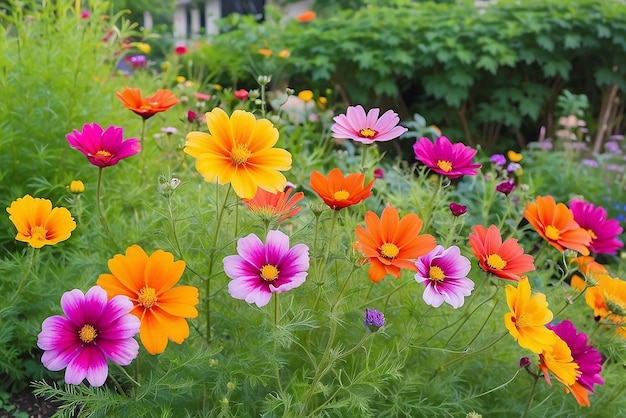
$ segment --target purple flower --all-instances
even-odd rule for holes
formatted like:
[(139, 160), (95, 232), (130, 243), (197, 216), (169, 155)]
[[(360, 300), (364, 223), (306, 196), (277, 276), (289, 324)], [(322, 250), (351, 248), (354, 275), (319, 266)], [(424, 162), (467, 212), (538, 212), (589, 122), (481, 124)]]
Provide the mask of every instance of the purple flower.
[(71, 146), (84, 154), (91, 164), (100, 167), (104, 167), (116, 165), (120, 160), (134, 155), (141, 151), (141, 145), (138, 139), (134, 138), (123, 140), (123, 128), (110, 125), (106, 130), (96, 123), (84, 124), (82, 131), (75, 130), (71, 133), (66, 135), (66, 139)]
[(490, 162), (494, 164), (494, 165), (503, 166), (505, 165), (507, 161), (506, 157), (502, 154), (493, 154), (490, 158)]
[(147, 65), (147, 60), (145, 56), (141, 55), (135, 55), (131, 56), (128, 56), (125, 58), (130, 64), (133, 69), (145, 68)]
[(405, 133), (408, 129), (398, 125), (400, 119), (394, 111), (388, 110), (379, 118), (380, 109), (376, 108), (369, 110), (367, 114), (361, 105), (348, 107), (345, 115), (341, 114), (333, 118), (335, 122), (331, 128), (334, 138), (341, 138), (349, 139), (366, 144), (370, 144), (376, 141), (388, 141), (396, 138)]
[(289, 249), (289, 237), (280, 231), (274, 230), (268, 232), (265, 245), (256, 235), (252, 234), (238, 240), (237, 247), (238, 254), (225, 257), (223, 261), (225, 274), (232, 279), (228, 286), (228, 290), (231, 296), (237, 299), (242, 299), (249, 303), (256, 303), (260, 308), (270, 301), (272, 293), (281, 293), (300, 286), (306, 279), (309, 262), (309, 247), (304, 244), (298, 244)]
[(507, 180), (500, 183), (496, 186), (496, 190), (501, 193), (505, 194), (507, 196), (515, 189), (516, 185), (514, 181), (512, 180)]
[(599, 167), (599, 163), (596, 161), (592, 159), (582, 159), (581, 162), (586, 165), (592, 167)]
[(616, 142), (606, 142), (604, 148), (605, 146), (605, 150), (611, 153), (618, 154), (622, 153), (618, 143)]
[(374, 309), (370, 310), (371, 309), (365, 309), (365, 325), (369, 327), (371, 331), (375, 331), (379, 328), (385, 325), (385, 319), (383, 314), (379, 311)]
[(592, 346), (587, 344), (587, 335), (584, 333), (578, 333), (575, 327), (569, 320), (565, 320), (556, 325), (548, 325), (548, 328), (554, 331), (569, 346), (573, 360), (579, 366), (578, 371), (581, 373), (576, 382), (581, 384), (586, 390), (592, 393), (594, 392), (593, 387), (594, 384), (601, 385), (605, 382), (600, 375), (603, 361), (601, 354)]
[(65, 316), (54, 315), (44, 320), (37, 344), (43, 350), (42, 363), (48, 370), (57, 371), (66, 368), (64, 381), (68, 384), (79, 385), (86, 377), (91, 386), (102, 386), (108, 375), (107, 359), (122, 366), (130, 364), (137, 356), (139, 347), (134, 337), (139, 331), (140, 319), (129, 312), (133, 309), (133, 304), (128, 297), (119, 295), (107, 301), (107, 292), (99, 286), (94, 286), (84, 294), (77, 289), (64, 293), (61, 299), (61, 305)]
[(449, 205), (450, 212), (451, 210), (452, 215), (457, 217), (462, 215), (466, 213), (467, 211), (467, 207), (463, 205), (453, 202)]
[(592, 240), (589, 246), (590, 250), (598, 254), (616, 254), (617, 250), (625, 245), (616, 237), (624, 231), (616, 219), (607, 219), (607, 211), (601, 206), (597, 207), (593, 204), (577, 198), (570, 200), (569, 207), (573, 214), (575, 220), (579, 225), (590, 233)]
[(522, 169), (522, 166), (518, 163), (509, 163), (506, 169), (506, 171), (510, 173), (515, 172), (517, 172)]
[(444, 302), (449, 303), (454, 309), (461, 307), (464, 303), (464, 297), (470, 295), (474, 287), (473, 281), (466, 277), (471, 268), (471, 264), (469, 260), (460, 254), (460, 249), (456, 246), (452, 246), (446, 249), (439, 245), (429, 253), (419, 258), (416, 262), (417, 272), (414, 277), (418, 283), (424, 283), (426, 287), (423, 294), (423, 298), (426, 303), (434, 307), (438, 307)]
[(380, 168), (376, 168), (373, 173), (375, 179), (376, 178), (383, 178), (385, 174), (383, 170)]
[(437, 173), (452, 179), (467, 175), (477, 175), (477, 169), (481, 167), (481, 164), (472, 164), (472, 160), (478, 151), (461, 143), (452, 144), (446, 136), (440, 136), (434, 143), (429, 139), (424, 137), (417, 141), (413, 148), (417, 159)]

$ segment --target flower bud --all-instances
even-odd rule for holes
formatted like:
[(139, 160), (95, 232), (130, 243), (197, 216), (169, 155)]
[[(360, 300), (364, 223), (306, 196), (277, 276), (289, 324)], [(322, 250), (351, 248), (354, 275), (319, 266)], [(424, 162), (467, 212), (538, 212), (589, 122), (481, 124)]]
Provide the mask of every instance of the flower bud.
[(85, 188), (84, 183), (80, 180), (73, 180), (68, 187), (69, 191), (74, 194), (80, 194), (84, 192)]

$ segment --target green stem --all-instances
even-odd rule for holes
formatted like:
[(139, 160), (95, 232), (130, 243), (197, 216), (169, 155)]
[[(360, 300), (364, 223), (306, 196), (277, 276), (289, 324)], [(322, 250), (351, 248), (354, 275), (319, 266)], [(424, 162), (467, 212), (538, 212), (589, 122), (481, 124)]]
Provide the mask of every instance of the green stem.
[(471, 346), (471, 345), (478, 337), (488, 322), (490, 318), (495, 310), (498, 304), (498, 289), (496, 289), (496, 293), (493, 297), (493, 306), (479, 330), (466, 346), (467, 347)]
[(278, 317), (278, 293), (274, 293), (273, 295), (274, 299), (274, 326), (275, 330), (277, 329)]
[(11, 304), (14, 302), (23, 289), (32, 270), (34, 262), (35, 252), (35, 248), (29, 245), (28, 252), (29, 252), (28, 257), (28, 263), (24, 275), (23, 275), (15, 292), (11, 299)]
[(106, 234), (111, 238), (111, 233), (108, 226), (102, 207), (101, 198), (101, 189), (102, 179), (103, 167), (99, 167), (97, 182), (96, 193), (97, 208), (100, 222)]
[[(490, 297), (486, 299), (482, 302), (468, 314), (467, 315), (458, 327), (445, 343), (444, 346), (448, 346), (460, 330), (473, 314), (481, 307), (495, 296), (498, 291), (497, 287), (496, 290)], [(487, 318), (487, 320), (493, 311), (493, 307), (492, 310)], [(484, 326), (484, 323), (481, 329), (481, 331)], [(473, 342), (475, 338), (471, 341)], [(495, 308), (495, 304), (494, 302), (494, 306)]]
[(525, 418), (527, 415), (530, 409), (534, 395), (536, 391), (537, 385), (537, 383), (539, 379), (539, 375), (536, 375), (534, 381), (532, 389), (529, 397), (527, 402), (525, 410), (521, 418)]
[(366, 161), (366, 155), (369, 147), (366, 145), (365, 145), (360, 148), (363, 148), (360, 170), (363, 174), (365, 171), (366, 165), (365, 167)]
[[(333, 210), (329, 232), (328, 237), (331, 238), (333, 237), (334, 229), (335, 226), (337, 221), (338, 215), (339, 210)], [(321, 268), (325, 270), (330, 254), (330, 246), (331, 248), (330, 241), (326, 247), (326, 249), (325, 254), (322, 261), (321, 262)]]

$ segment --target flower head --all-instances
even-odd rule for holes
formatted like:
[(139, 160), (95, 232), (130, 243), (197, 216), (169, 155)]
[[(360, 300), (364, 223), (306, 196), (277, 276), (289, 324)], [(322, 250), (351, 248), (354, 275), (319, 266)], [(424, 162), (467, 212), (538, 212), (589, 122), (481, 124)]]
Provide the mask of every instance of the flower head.
[(477, 174), (477, 169), (481, 168), (481, 164), (472, 164), (472, 160), (478, 151), (461, 143), (452, 144), (446, 136), (439, 136), (434, 143), (428, 138), (422, 138), (415, 143), (413, 147), (416, 158), (436, 173), (440, 174), (452, 179), (468, 175), (472, 176)]
[(175, 95), (170, 90), (164, 89), (158, 90), (151, 96), (142, 97), (141, 90), (137, 88), (125, 88), (121, 91), (116, 93), (116, 95), (122, 102), (125, 107), (140, 116), (145, 120), (153, 116), (157, 113), (165, 111), (179, 102)]
[(508, 150), (510, 151), (507, 151), (507, 156), (509, 160), (513, 163), (518, 163), (522, 160), (523, 156), (521, 153), (518, 153), (512, 150)]
[(314, 97), (314, 93), (310, 90), (303, 90), (298, 93), (297, 97), (304, 102), (308, 102), (312, 100)]
[(247, 90), (243, 89), (238, 89), (240, 90), (237, 90), (233, 93), (235, 98), (242, 101), (248, 99), (249, 95), (249, 93)]
[(624, 230), (616, 219), (607, 219), (607, 213), (606, 209), (600, 206), (597, 207), (593, 204), (580, 199), (572, 199), (569, 204), (570, 209), (576, 222), (591, 235), (591, 242), (588, 248), (595, 253), (616, 254), (618, 250), (624, 247), (624, 243), (617, 238)]
[(270, 192), (278, 192), (284, 190), (286, 183), (286, 178), (280, 171), (290, 170), (292, 161), (291, 154), (284, 149), (272, 148), (278, 140), (279, 132), (268, 119), (255, 119), (254, 114), (241, 110), (235, 110), (230, 118), (222, 108), (216, 108), (206, 114), (209, 133), (193, 131), (188, 134), (184, 151), (196, 159), (196, 168), (207, 182), (231, 183), (235, 193), (242, 199), (253, 199), (258, 187)]
[(366, 115), (364, 108), (360, 105), (348, 107), (345, 115), (341, 114), (332, 118), (335, 122), (331, 128), (334, 138), (341, 138), (349, 139), (366, 144), (370, 144), (377, 141), (388, 141), (397, 138), (409, 129), (398, 125), (400, 120), (397, 114), (391, 110), (386, 111), (379, 119), (380, 109), (376, 108), (369, 110)]
[(134, 337), (139, 331), (140, 321), (136, 316), (129, 314), (134, 305), (126, 296), (117, 296), (107, 301), (107, 293), (100, 286), (94, 286), (84, 294), (77, 289), (64, 293), (61, 299), (61, 305), (65, 316), (55, 315), (44, 320), (37, 344), (43, 351), (42, 364), (51, 371), (58, 371), (66, 368), (65, 379), (66, 384), (78, 385), (86, 378), (92, 386), (102, 386), (108, 375), (107, 359), (122, 366), (130, 364), (137, 356), (139, 347)]
[(270, 230), (267, 235), (265, 245), (254, 233), (239, 239), (237, 245), (237, 255), (226, 256), (223, 260), (225, 274), (232, 279), (228, 285), (228, 290), (231, 296), (262, 307), (269, 302), (273, 293), (280, 293), (288, 291), (299, 286), (305, 282), (309, 265), (309, 250), (306, 244), (297, 244), (289, 249), (289, 236), (277, 230)]
[(531, 224), (541, 237), (547, 241), (548, 243), (562, 252), (566, 249), (570, 249), (578, 252), (584, 255), (588, 255), (589, 251), (588, 247), (592, 238), (588, 232), (580, 226), (574, 219), (573, 213), (562, 203), (557, 204), (552, 196), (537, 196), (536, 201), (528, 204), (525, 209), (524, 214), (525, 219)]
[(10, 207), (6, 209), (9, 214), (9, 218), (13, 223), (17, 229), (16, 240), (27, 243), (34, 248), (40, 248), (46, 245), (54, 245), (69, 238), (72, 231), (76, 228), (76, 224), (68, 209), (61, 207), (52, 208), (52, 202), (46, 199), (34, 198), (28, 194), (12, 202)]
[(548, 304), (545, 295), (541, 293), (537, 293), (531, 296), (531, 289), (527, 278), (523, 278), (518, 283), (517, 289), (511, 285), (506, 285), (506, 292), (507, 304), (511, 312), (505, 314), (504, 318), (506, 327), (510, 333), (520, 346), (539, 354), (545, 350), (549, 350), (552, 345), (556, 342), (557, 338), (553, 331), (549, 330), (545, 325), (551, 321), (553, 317), (552, 313), (548, 308)]
[(495, 165), (499, 166), (503, 166), (505, 165), (507, 161), (505, 156), (502, 154), (493, 154), (490, 158), (490, 162)]
[[(547, 383), (551, 385), (549, 374), (550, 371), (555, 376), (557, 380), (567, 386), (573, 385), (580, 374), (578, 370), (579, 366), (574, 360), (568, 344), (555, 333), (556, 338), (554, 342), (551, 346), (545, 348), (539, 355), (539, 367), (543, 373)], [(546, 328), (549, 332), (555, 332), (547, 328)]]
[(509, 238), (503, 242), (500, 231), (495, 225), (491, 225), (488, 229), (481, 225), (476, 225), (472, 227), (472, 232), (469, 236), (469, 242), (474, 256), (478, 259), (480, 268), (485, 271), (507, 280), (520, 280), (526, 272), (535, 271), (535, 268), (532, 255), (524, 254), (524, 249), (519, 245), (516, 239)]
[(467, 207), (463, 205), (453, 202), (449, 203), (449, 208), (453, 216), (457, 217), (462, 215), (466, 213), (467, 211)]
[(251, 212), (263, 220), (279, 223), (297, 214), (302, 208), (296, 204), (305, 197), (303, 192), (298, 192), (290, 196), (294, 189), (288, 186), (284, 191), (275, 193), (269, 192), (259, 188), (253, 199), (243, 199), (243, 201)]
[(316, 17), (316, 13), (312, 11), (308, 10), (296, 16), (296, 20), (303, 23), (313, 21)]
[(182, 45), (179, 45), (175, 47), (174, 51), (176, 55), (184, 55), (188, 53), (188, 49), (186, 46)]
[(126, 296), (134, 303), (131, 313), (141, 319), (140, 340), (149, 353), (156, 354), (164, 352), (169, 339), (180, 344), (189, 336), (189, 326), (184, 318), (195, 318), (199, 314), (195, 307), (199, 302), (198, 289), (192, 286), (175, 286), (184, 272), (185, 262), (181, 260), (175, 262), (172, 253), (158, 250), (149, 257), (139, 245), (129, 246), (124, 255), (118, 254), (107, 262), (111, 274), (101, 274), (96, 283), (106, 290), (110, 298), (120, 295)]
[(461, 307), (464, 303), (464, 297), (470, 295), (474, 287), (474, 283), (467, 276), (471, 268), (471, 264), (469, 260), (460, 254), (460, 249), (456, 246), (452, 246), (447, 249), (439, 245), (429, 253), (417, 259), (416, 263), (417, 273), (414, 277), (418, 283), (424, 283), (426, 287), (423, 294), (423, 298), (426, 303), (434, 307), (438, 307), (444, 302), (449, 303), (454, 309)]
[(496, 186), (496, 191), (502, 193), (507, 196), (515, 189), (516, 185), (515, 181), (509, 179), (501, 182)]
[(428, 234), (419, 234), (423, 223), (417, 214), (407, 214), (401, 220), (398, 211), (389, 205), (383, 211), (380, 220), (374, 212), (368, 211), (365, 216), (365, 229), (360, 224), (355, 230), (357, 241), (354, 247), (370, 262), (369, 273), (370, 281), (379, 282), (389, 273), (399, 279), (402, 268), (416, 272), (415, 260), (419, 257), (425, 255), (435, 248), (436, 244), (434, 237)]
[(365, 309), (365, 324), (370, 330), (375, 331), (381, 327), (385, 325), (385, 320), (384, 316), (380, 311), (373, 309)]
[(134, 155), (141, 151), (141, 145), (138, 139), (134, 138), (123, 139), (123, 128), (110, 125), (105, 131), (99, 124), (91, 123), (83, 126), (82, 131), (74, 130), (69, 134), (66, 135), (66, 139), (72, 148), (76, 149), (85, 155), (91, 164), (100, 167), (106, 167), (115, 165), (121, 160)]
[(337, 210), (357, 204), (372, 195), (373, 179), (366, 185), (364, 185), (365, 175), (361, 173), (355, 173), (344, 176), (339, 168), (334, 168), (325, 178), (319, 171), (312, 171), (310, 178), (310, 186), (332, 210)]
[(80, 194), (84, 192), (85, 191), (85, 187), (84, 183), (80, 180), (73, 180), (67, 188), (73, 194)]

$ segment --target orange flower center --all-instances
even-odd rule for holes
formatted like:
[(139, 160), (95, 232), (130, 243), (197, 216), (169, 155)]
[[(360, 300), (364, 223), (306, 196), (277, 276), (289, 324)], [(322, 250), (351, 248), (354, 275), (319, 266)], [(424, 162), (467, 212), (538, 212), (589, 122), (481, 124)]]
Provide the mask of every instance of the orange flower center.
[(236, 165), (245, 165), (248, 160), (252, 154), (249, 150), (246, 144), (237, 144), (232, 148), (230, 155), (231, 161)]
[(139, 305), (147, 309), (149, 309), (157, 302), (157, 298), (155, 289), (150, 287), (144, 287), (139, 291), (138, 301)]
[(491, 254), (487, 259), (487, 265), (491, 268), (497, 270), (501, 270), (506, 266), (507, 262), (504, 260), (497, 254)]
[(398, 254), (399, 253), (399, 249), (395, 244), (391, 243), (384, 243), (381, 247), (380, 249), (380, 253), (382, 257), (386, 258), (391, 259), (395, 258)]
[(267, 282), (271, 282), (278, 278), (279, 272), (276, 266), (268, 264), (267, 264), (262, 267), (260, 272), (261, 276), (262, 279)]
[(46, 239), (47, 235), (47, 230), (42, 226), (33, 226), (30, 230), (30, 234), (32, 239), (35, 240), (40, 240), (42, 241)]
[(590, 235), (593, 240), (597, 239), (597, 237), (593, 230), (591, 229), (587, 229), (587, 231)]
[(86, 324), (78, 332), (80, 340), (84, 343), (90, 343), (94, 341), (98, 335), (97, 331), (92, 325)]
[(93, 156), (96, 160), (104, 162), (109, 162), (113, 156), (113, 154), (105, 150), (98, 150), (94, 156)]
[(438, 160), (437, 162), (437, 166), (442, 170), (445, 172), (450, 172), (452, 169), (452, 164), (450, 161), (444, 160)]
[(556, 241), (560, 238), (560, 233), (559, 229), (552, 225), (548, 225), (545, 230), (545, 233), (548, 239)]
[(517, 329), (521, 329), (530, 326), (531, 318), (531, 317), (527, 312), (523, 312), (518, 316), (513, 318), (514, 323), (515, 321), (516, 327)]
[(436, 266), (431, 266), (429, 270), (429, 276), (432, 280), (437, 281), (443, 281), (445, 277), (445, 275), (443, 271), (440, 267)]
[(342, 201), (347, 199), (350, 197), (350, 193), (348, 191), (344, 190), (338, 190), (340, 191), (336, 191), (333, 195), (333, 198), (338, 201)]
[(373, 138), (377, 133), (377, 132), (370, 128), (364, 128), (359, 131), (359, 136), (366, 138)]

